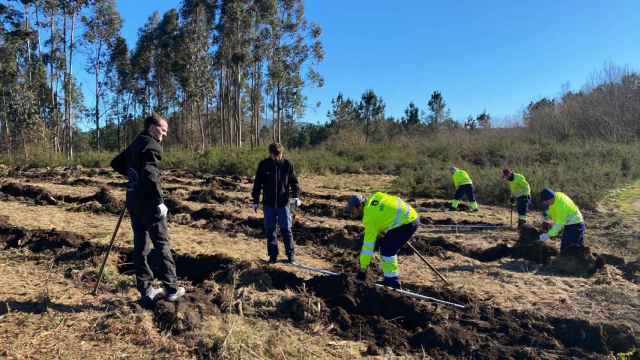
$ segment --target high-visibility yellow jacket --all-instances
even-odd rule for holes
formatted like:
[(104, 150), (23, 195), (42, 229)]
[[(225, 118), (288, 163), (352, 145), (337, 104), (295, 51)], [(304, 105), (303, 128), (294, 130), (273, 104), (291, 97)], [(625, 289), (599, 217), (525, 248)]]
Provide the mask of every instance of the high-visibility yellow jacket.
[(549, 237), (554, 237), (567, 225), (579, 224), (584, 222), (583, 217), (579, 209), (571, 199), (565, 194), (561, 192), (556, 192), (555, 197), (553, 202), (546, 212), (546, 215), (552, 220), (554, 224), (548, 232)]
[(380, 234), (404, 225), (409, 224), (418, 219), (418, 213), (408, 204), (398, 197), (379, 192), (377, 192), (367, 199), (363, 210), (364, 240), (360, 256), (360, 267), (362, 271), (366, 270), (372, 258), (377, 239)]
[(513, 181), (509, 181), (509, 185), (512, 197), (517, 198), (523, 196), (530, 196), (531, 194), (530, 186), (526, 179), (523, 175), (517, 173), (513, 173)]
[(464, 170), (458, 169), (457, 168), (452, 177), (454, 185), (456, 189), (463, 185), (472, 184), (472, 182), (471, 178), (468, 173)]

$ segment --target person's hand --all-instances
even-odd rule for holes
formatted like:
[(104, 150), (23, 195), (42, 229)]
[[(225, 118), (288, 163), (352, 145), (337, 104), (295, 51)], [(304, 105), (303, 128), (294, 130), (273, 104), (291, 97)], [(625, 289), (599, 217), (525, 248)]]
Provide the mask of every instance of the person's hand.
[(541, 242), (544, 242), (550, 240), (550, 236), (546, 233), (542, 233), (539, 238), (540, 243)]
[(158, 208), (160, 212), (161, 217), (166, 217), (168, 212), (168, 210), (167, 206), (163, 203), (159, 205), (158, 204)]
[(290, 202), (291, 206), (295, 208), (297, 208), (301, 206), (302, 204), (301, 200), (298, 198), (292, 198)]
[(356, 276), (356, 279), (360, 281), (366, 281), (366, 271), (364, 271), (360, 270)]
[(255, 203), (251, 205), (251, 207), (253, 210), (253, 211), (257, 213), (257, 212), (259, 205)]

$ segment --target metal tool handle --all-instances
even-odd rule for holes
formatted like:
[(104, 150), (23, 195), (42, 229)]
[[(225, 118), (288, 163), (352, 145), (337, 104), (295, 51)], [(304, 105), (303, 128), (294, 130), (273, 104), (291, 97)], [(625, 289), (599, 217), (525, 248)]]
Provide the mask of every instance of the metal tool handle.
[(111, 251), (118, 231), (126, 212), (126, 205), (122, 210), (115, 228), (107, 250), (99, 271), (99, 275), (95, 286), (92, 293), (95, 296), (102, 280), (105, 266), (109, 255)]

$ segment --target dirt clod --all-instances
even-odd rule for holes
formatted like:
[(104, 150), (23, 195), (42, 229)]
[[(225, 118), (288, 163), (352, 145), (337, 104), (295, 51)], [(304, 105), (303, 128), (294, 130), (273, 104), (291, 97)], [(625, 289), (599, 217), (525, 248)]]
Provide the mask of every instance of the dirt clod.
[(0, 187), (0, 192), (4, 193), (10, 196), (24, 198), (29, 199), (33, 201), (39, 205), (57, 205), (59, 201), (55, 199), (51, 193), (40, 187), (35, 186), (31, 185), (23, 185), (16, 183), (9, 183)]
[(197, 330), (200, 326), (205, 316), (218, 312), (210, 297), (199, 290), (195, 292), (190, 292), (186, 294), (176, 302), (170, 302), (162, 299), (157, 302), (154, 311), (154, 320), (159, 329), (165, 332), (169, 332), (175, 335), (180, 335)]
[(210, 189), (204, 190), (196, 190), (191, 192), (188, 199), (189, 201), (207, 203), (215, 203), (224, 204), (229, 201), (229, 197), (220, 192)]
[(572, 247), (562, 252), (560, 255), (552, 260), (547, 267), (546, 270), (556, 273), (567, 275), (587, 277), (592, 275), (602, 266), (602, 262), (597, 262), (589, 247)]

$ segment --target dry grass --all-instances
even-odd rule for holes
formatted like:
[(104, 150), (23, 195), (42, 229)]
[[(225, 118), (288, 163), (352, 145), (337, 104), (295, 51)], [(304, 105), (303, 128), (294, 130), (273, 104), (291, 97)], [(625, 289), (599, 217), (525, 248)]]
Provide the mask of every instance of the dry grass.
[[(137, 311), (131, 304), (137, 297), (132, 277), (118, 274), (114, 257), (107, 265), (106, 283), (117, 288), (118, 292), (104, 292), (95, 298), (89, 294), (89, 284), (83, 282), (84, 274), (93, 275), (95, 268), (80, 269), (66, 277), (56, 269), (49, 275), (50, 257), (36, 257), (21, 251), (5, 251), (0, 259), (0, 302), (13, 304), (13, 310), (0, 318), (0, 343), (5, 344), (0, 355), (11, 359), (40, 358), (185, 358), (204, 357), (228, 359), (296, 359), (301, 358), (344, 359), (359, 358), (366, 349), (366, 344), (336, 338), (326, 326), (312, 322), (306, 327), (296, 326), (289, 320), (272, 316), (277, 310), (279, 302), (294, 295), (286, 291), (259, 291), (253, 288), (211, 284), (211, 290), (224, 300), (221, 314), (208, 317), (199, 333), (188, 339), (163, 335), (158, 332), (148, 311)], [(479, 302), (507, 309), (525, 310), (547, 315), (592, 320), (624, 322), (640, 331), (639, 286), (624, 279), (619, 270), (611, 267), (591, 278), (558, 277), (540, 272), (540, 267), (526, 261), (507, 259), (489, 263), (483, 263), (455, 253), (448, 253), (442, 257), (430, 257), (429, 261), (451, 281), (453, 288), (469, 293)], [(10, 223), (32, 229), (54, 228), (84, 234), (94, 243), (107, 244), (117, 219), (115, 215), (71, 212), (63, 206), (37, 206), (27, 203), (10, 201), (1, 203), (0, 215), (7, 216)], [(222, 254), (241, 260), (265, 259), (265, 241), (242, 234), (230, 234), (171, 224), (170, 231), (173, 246), (177, 252), (187, 254)], [(393, 178), (368, 176), (356, 177), (313, 176), (303, 179), (303, 190), (319, 194), (341, 195), (388, 186)], [(508, 229), (475, 233), (434, 233), (423, 227), (419, 235), (445, 237), (447, 241), (471, 247), (484, 248), (501, 243), (514, 243), (517, 237), (515, 231)], [(417, 256), (400, 256), (400, 268), (403, 282), (443, 286)], [(504, 208), (483, 206), (481, 213), (424, 213), (435, 219), (451, 218), (509, 224), (509, 210)], [(329, 259), (318, 258), (315, 246), (297, 246), (297, 257), (303, 264), (330, 269), (333, 265)], [(322, 225), (339, 229), (358, 222), (301, 215), (298, 220), (309, 225)], [(52, 191), (72, 195), (91, 193), (96, 188), (78, 186), (72, 187), (42, 182), (38, 184)], [(608, 250), (607, 239), (599, 229), (590, 230), (588, 240), (599, 250)], [(34, 314), (42, 295), (47, 275), (50, 302), (49, 311), (43, 314)], [(207, 206), (231, 212), (239, 216), (256, 216), (247, 207), (213, 204)], [(120, 246), (132, 246), (130, 225), (127, 218), (123, 223), (117, 241)], [(303, 277), (312, 276), (304, 271), (282, 265), (275, 266)], [(236, 199), (247, 200), (247, 194), (240, 192), (224, 192)], [(629, 208), (623, 207), (624, 211), (616, 212), (628, 222)], [(588, 223), (602, 221), (600, 217), (587, 214)], [(184, 202), (193, 209), (203, 207), (200, 203)], [(339, 202), (327, 200), (323, 201), (339, 207)], [(114, 190), (115, 195), (122, 196), (122, 190)]]

